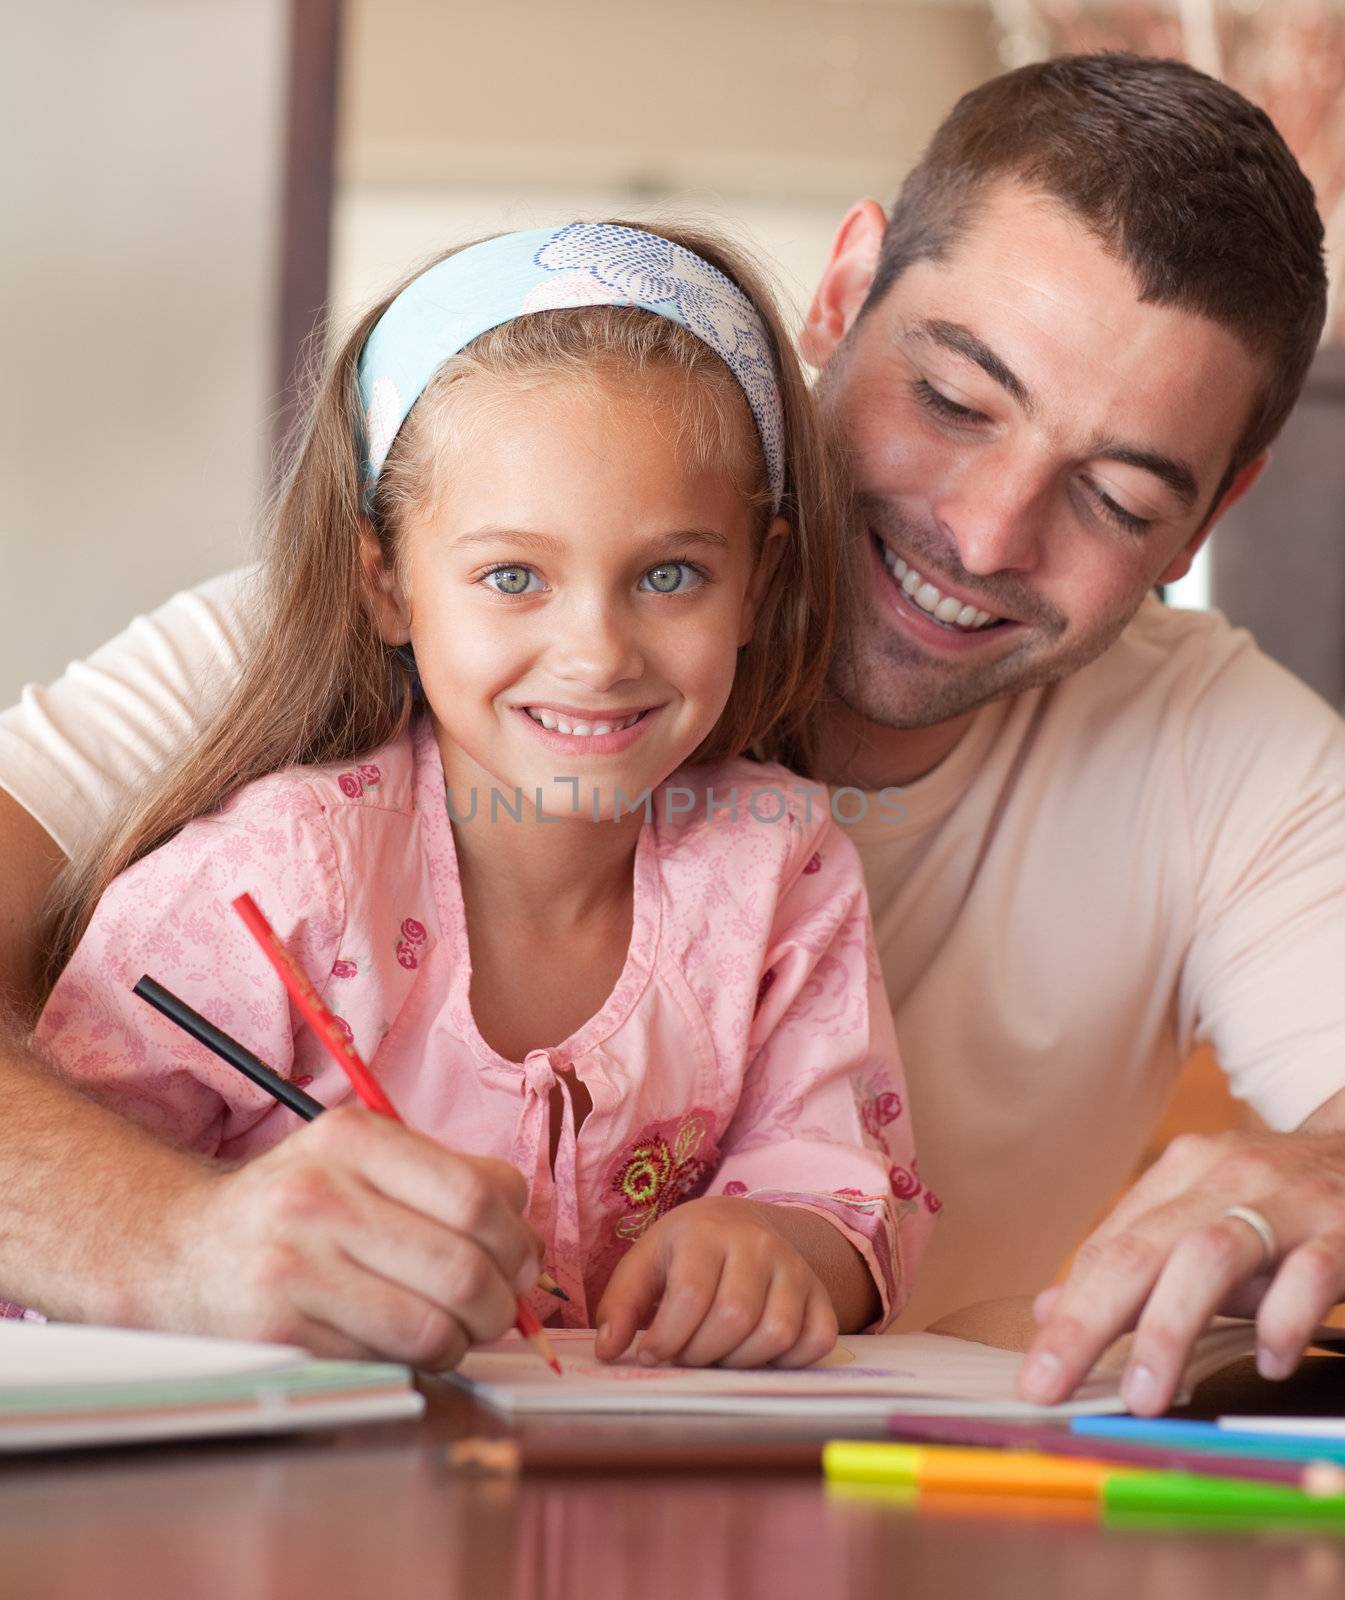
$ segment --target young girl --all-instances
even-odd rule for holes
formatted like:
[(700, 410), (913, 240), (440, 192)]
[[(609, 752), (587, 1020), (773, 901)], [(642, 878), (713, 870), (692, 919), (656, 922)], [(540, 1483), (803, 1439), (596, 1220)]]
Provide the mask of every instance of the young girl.
[[(598, 1354), (615, 1359), (644, 1324), (643, 1360), (807, 1363), (826, 1352), (841, 1327), (880, 1326), (901, 1307), (936, 1203), (917, 1182), (900, 1069), (855, 853), (830, 819), (827, 791), (742, 756), (765, 736), (799, 738), (823, 681), (840, 566), (835, 495), (799, 371), (768, 300), (723, 248), (612, 223), (499, 236), (444, 257), (361, 320), (327, 376), (280, 507), (269, 562), (268, 622), (242, 683), (215, 727), (94, 861), (72, 871), (53, 943), (57, 979), (36, 1038), (66, 1073), (165, 1136), (202, 1155), (247, 1160), (293, 1132), (296, 1118), (131, 995), (148, 972), (328, 1106), (349, 1099), (349, 1086), (306, 1029), (228, 903), (248, 890), (317, 983), (406, 1121), (456, 1150), (510, 1161), (529, 1182), (528, 1216), (569, 1303), (535, 1295), (537, 1311), (600, 1330)], [(467, 1313), (478, 1284), (452, 1288)]]

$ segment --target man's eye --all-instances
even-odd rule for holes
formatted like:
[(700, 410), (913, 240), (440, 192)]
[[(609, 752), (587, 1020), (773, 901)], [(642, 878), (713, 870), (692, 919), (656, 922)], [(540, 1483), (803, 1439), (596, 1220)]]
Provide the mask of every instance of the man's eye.
[(504, 594), (515, 595), (527, 592), (529, 580), (535, 576), (531, 569), (525, 566), (502, 566), (493, 569), (483, 575), (483, 581), (498, 592)]
[(1138, 535), (1146, 533), (1153, 525), (1153, 519), (1147, 519), (1136, 515), (1114, 501), (1095, 484), (1089, 481), (1089, 490), (1100, 515), (1115, 526), (1126, 532)]
[(959, 422), (977, 422), (985, 420), (982, 413), (953, 401), (936, 389), (924, 379), (918, 379), (913, 386), (916, 398), (927, 410), (944, 419)]
[(641, 581), (643, 586), (647, 583), (652, 592), (667, 593), (684, 592), (697, 586), (702, 578), (701, 571), (690, 562), (670, 562), (661, 564), (648, 570)]

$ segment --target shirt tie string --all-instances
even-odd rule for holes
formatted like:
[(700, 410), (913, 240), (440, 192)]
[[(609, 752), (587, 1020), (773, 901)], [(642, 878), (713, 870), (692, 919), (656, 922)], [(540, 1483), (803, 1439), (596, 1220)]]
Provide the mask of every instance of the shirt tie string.
[[(577, 1136), (573, 1102), (568, 1081), (557, 1073), (549, 1051), (542, 1049), (530, 1051), (524, 1059), (521, 1089), (523, 1107), (514, 1137), (510, 1160), (530, 1183), (529, 1215), (543, 1239), (546, 1250), (545, 1268), (571, 1298), (565, 1303), (542, 1293), (539, 1314), (554, 1314), (558, 1307), (565, 1326), (588, 1327), (588, 1318), (580, 1247), (576, 1173)], [(550, 1159), (551, 1097), (553, 1089), (559, 1089), (562, 1117), (553, 1173)]]

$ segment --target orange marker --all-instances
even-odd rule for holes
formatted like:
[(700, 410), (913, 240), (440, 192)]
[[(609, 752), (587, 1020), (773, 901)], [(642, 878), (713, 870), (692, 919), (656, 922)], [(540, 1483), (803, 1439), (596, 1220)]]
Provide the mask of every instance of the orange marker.
[[(243, 893), (231, 903), (271, 963), (306, 1021), (350, 1080), (361, 1103), (399, 1123), (401, 1119), (308, 977), (248, 894)], [(547, 1336), (530, 1306), (520, 1295), (516, 1302), (516, 1327), (558, 1375), (563, 1375)]]

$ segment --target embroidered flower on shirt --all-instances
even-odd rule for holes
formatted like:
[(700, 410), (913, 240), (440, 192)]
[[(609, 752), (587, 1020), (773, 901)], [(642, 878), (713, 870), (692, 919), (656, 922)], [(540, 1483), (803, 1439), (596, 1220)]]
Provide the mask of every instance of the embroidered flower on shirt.
[(821, 869), (822, 859), (820, 852), (814, 852), (807, 863), (803, 867), (802, 871), (804, 875), (814, 874)]
[(427, 932), (423, 924), (414, 918), (408, 917), (401, 924), (400, 932), (406, 940), (415, 945), (425, 944), (427, 937)]
[(350, 798), (359, 798), (363, 792), (363, 785), (357, 774), (353, 772), (343, 772), (338, 776), (337, 783), (343, 794)]
[(355, 978), (358, 974), (358, 968), (356, 962), (347, 958), (338, 958), (334, 963), (332, 970), (332, 976), (337, 978), (346, 979)]
[(333, 1014), (332, 1021), (336, 1028), (347, 1040), (353, 1044), (354, 1040), (353, 1032), (350, 1026), (343, 1018), (338, 1015)]
[(415, 946), (406, 940), (400, 940), (396, 947), (396, 957), (399, 965), (408, 970), (416, 969), (419, 963)]
[(683, 1118), (657, 1124), (646, 1130), (628, 1152), (611, 1163), (603, 1187), (619, 1195), (626, 1209), (614, 1229), (619, 1239), (637, 1240), (651, 1224), (678, 1204), (702, 1192), (711, 1174), (717, 1155), (710, 1112), (697, 1109)]
[(900, 1200), (912, 1199), (920, 1193), (922, 1186), (917, 1176), (907, 1168), (894, 1164), (889, 1169), (889, 1180), (893, 1195)]
[(925, 1189), (924, 1202), (927, 1210), (933, 1215), (937, 1215), (943, 1208), (943, 1203), (933, 1191)]
[(888, 1135), (882, 1130), (902, 1117), (904, 1105), (901, 1095), (892, 1088), (890, 1078), (880, 1071), (859, 1078), (853, 1085), (862, 1125), (871, 1140), (890, 1154), (895, 1153), (889, 1149)]
[(375, 764), (361, 764), (356, 769), (356, 775), (363, 784), (370, 787), (378, 786), (381, 781), (381, 769)]
[(737, 1197), (747, 1194), (748, 1188), (746, 1184), (739, 1180), (731, 1180), (724, 1184), (721, 1192), (724, 1196)]
[(882, 1127), (893, 1122), (902, 1114), (903, 1104), (899, 1095), (892, 1091), (885, 1091), (865, 1100), (861, 1107), (861, 1118), (866, 1131), (873, 1137), (880, 1140), (884, 1137), (881, 1131)]

